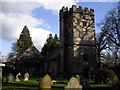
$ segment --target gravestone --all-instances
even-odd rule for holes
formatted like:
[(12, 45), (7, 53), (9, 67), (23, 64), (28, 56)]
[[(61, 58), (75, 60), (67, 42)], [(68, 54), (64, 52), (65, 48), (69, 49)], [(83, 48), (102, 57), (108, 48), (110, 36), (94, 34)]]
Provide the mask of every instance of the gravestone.
[(80, 76), (78, 75), (76, 75), (76, 79), (80, 82)]
[(25, 73), (24, 77), (24, 81), (29, 81), (29, 74), (27, 73)]
[(46, 75), (42, 78), (40, 79), (39, 83), (40, 89), (42, 89), (46, 88), (50, 89), (52, 84), (52, 80), (50, 76), (48, 74)]
[(14, 77), (12, 73), (8, 73), (10, 74), (7, 76), (7, 83), (11, 83), (14, 82)]
[(20, 81), (19, 76), (21, 76), (21, 75), (20, 71), (16, 76), (16, 81), (15, 79), (16, 82)]
[[(0, 67), (0, 81), (2, 81), (2, 67)], [(1, 83), (1, 82), (0, 82)], [(1, 84), (0, 85), (1, 85)]]
[(120, 82), (116, 74), (115, 75), (112, 81), (113, 90), (120, 90)]
[(70, 88), (82, 90), (82, 86), (75, 77), (72, 77), (64, 88), (66, 89), (64, 90), (67, 90), (72, 89)]

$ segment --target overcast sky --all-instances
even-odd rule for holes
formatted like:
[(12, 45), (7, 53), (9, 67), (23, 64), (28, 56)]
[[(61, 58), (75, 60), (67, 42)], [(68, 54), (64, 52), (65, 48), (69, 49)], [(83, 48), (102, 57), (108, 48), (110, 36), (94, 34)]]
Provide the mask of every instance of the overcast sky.
[[(95, 22), (97, 23), (104, 19), (105, 14), (117, 4), (114, 2), (118, 2), (120, 0), (33, 0), (2, 0), (2, 2), (0, 2), (1, 9), (0, 14), (0, 24), (1, 22), (0, 29), (0, 46), (1, 50), (0, 51), (5, 54), (9, 53), (11, 49), (12, 43), (13, 43), (18, 39), (20, 34), (23, 29), (23, 28), (26, 24), (28, 28), (29, 29), (32, 40), (35, 46), (40, 50), (44, 44), (49, 33), (56, 34), (59, 36), (59, 11), (62, 7), (63, 6), (71, 7), (73, 4), (79, 6), (85, 7), (92, 8), (95, 10)], [(99, 28), (97, 26), (96, 28), (96, 32), (99, 32)], [(95, 1), (97, 2), (92, 2)], [(107, 2), (108, 1), (110, 2)]]

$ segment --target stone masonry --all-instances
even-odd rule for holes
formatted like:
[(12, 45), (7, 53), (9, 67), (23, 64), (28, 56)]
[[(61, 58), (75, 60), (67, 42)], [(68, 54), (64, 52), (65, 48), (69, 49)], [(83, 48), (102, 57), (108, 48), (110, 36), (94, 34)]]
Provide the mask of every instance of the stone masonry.
[(96, 68), (96, 62), (97, 64), (96, 57), (96, 48), (95, 33), (94, 16), (94, 11), (93, 9), (83, 8), (80, 5), (77, 9), (76, 5), (73, 5), (72, 8), (71, 7), (68, 11), (68, 7), (64, 7), (64, 5), (60, 11), (60, 39), (61, 57), (61, 72), (65, 72), (63, 73), (69, 75), (74, 75), (78, 74), (82, 75), (86, 77), (88, 77), (88, 74), (91, 74), (95, 72)]

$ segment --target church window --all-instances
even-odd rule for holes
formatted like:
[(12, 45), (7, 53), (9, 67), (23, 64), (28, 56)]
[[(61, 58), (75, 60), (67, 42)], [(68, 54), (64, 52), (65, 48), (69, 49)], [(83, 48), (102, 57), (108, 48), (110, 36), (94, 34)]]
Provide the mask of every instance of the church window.
[(87, 54), (82, 54), (82, 57), (84, 62), (88, 61), (88, 59), (89, 55)]

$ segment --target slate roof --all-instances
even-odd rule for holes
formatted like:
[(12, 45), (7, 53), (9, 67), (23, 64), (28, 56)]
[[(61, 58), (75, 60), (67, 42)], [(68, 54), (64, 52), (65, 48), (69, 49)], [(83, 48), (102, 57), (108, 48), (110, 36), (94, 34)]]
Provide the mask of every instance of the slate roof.
[(30, 47), (22, 54), (22, 56), (18, 59), (23, 61), (24, 59), (27, 63), (27, 60), (29, 62), (37, 60), (42, 58), (42, 55), (41, 54), (35, 46), (34, 45)]

